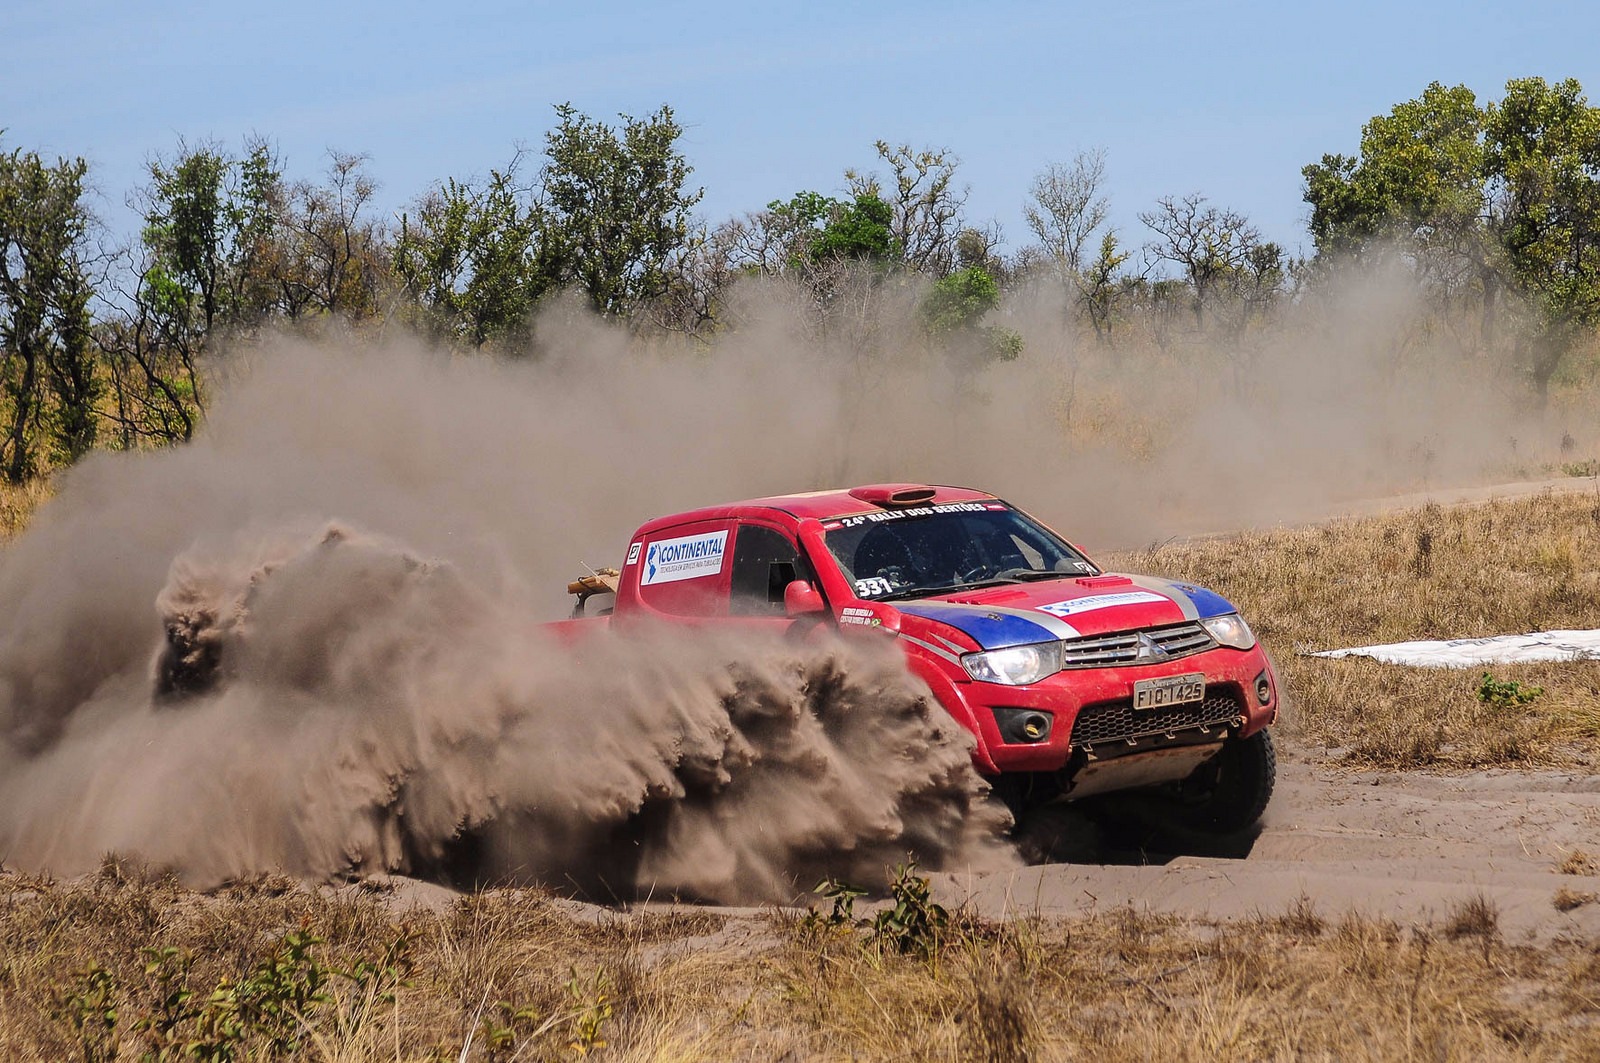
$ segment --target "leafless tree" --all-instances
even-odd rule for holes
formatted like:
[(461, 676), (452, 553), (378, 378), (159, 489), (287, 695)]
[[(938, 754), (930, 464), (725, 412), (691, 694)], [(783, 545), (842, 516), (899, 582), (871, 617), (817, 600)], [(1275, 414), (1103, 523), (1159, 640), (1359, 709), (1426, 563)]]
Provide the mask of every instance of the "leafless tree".
[(356, 318), (366, 316), (376, 308), (381, 283), (388, 274), (384, 224), (366, 213), (378, 185), (365, 172), (366, 156), (336, 152), (332, 154), (326, 184), (297, 183), (291, 190), (284, 224), (288, 242), (280, 280), (282, 310), (291, 319), (316, 310)]
[(1084, 255), (1091, 237), (1106, 221), (1110, 201), (1101, 193), (1105, 176), (1105, 149), (1098, 148), (1078, 153), (1070, 164), (1052, 164), (1036, 176), (1030, 188), (1031, 201), (1023, 207), (1025, 221), (1049, 256), (1063, 282), (1069, 282), (1083, 273), (1086, 266)]
[(907, 145), (892, 146), (882, 139), (875, 143), (876, 152), (891, 170), (892, 187), (886, 188), (876, 174), (848, 169), (845, 174), (852, 196), (874, 195), (888, 203), (892, 211), (891, 230), (903, 253), (906, 264), (917, 271), (940, 277), (948, 275), (954, 267), (962, 213), (969, 191), (953, 183), (960, 160), (945, 148), (914, 149)]
[(1249, 266), (1252, 250), (1262, 243), (1259, 232), (1244, 215), (1209, 205), (1204, 195), (1195, 193), (1179, 198), (1162, 196), (1155, 211), (1141, 212), (1139, 219), (1159, 237), (1145, 246), (1147, 251), (1155, 260), (1170, 262), (1180, 267), (1192, 290), (1192, 308), (1197, 325), (1203, 325), (1207, 308), (1215, 301), (1223, 284), (1233, 275)]

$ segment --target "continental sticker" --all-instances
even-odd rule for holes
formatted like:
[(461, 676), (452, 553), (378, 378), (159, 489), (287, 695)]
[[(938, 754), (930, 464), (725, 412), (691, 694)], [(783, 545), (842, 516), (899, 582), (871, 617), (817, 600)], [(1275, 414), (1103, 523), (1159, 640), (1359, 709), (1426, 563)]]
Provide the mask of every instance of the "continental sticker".
[(1171, 603), (1170, 599), (1152, 592), (1140, 590), (1084, 597), (1061, 602), (1037, 606), (1038, 611), (1061, 617), (1126, 605), (1150, 603)]
[(648, 585), (675, 582), (715, 575), (722, 570), (728, 531), (722, 531), (653, 542), (645, 548), (642, 564), (641, 585)]

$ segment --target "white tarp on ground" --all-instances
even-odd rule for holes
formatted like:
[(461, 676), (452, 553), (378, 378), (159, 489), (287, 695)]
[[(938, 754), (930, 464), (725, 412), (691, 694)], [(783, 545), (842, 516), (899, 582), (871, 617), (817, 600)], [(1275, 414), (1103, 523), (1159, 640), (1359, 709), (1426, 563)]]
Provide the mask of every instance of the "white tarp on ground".
[(1337, 658), (1352, 656), (1364, 656), (1387, 663), (1434, 667), (1469, 667), (1493, 664), (1553, 662), (1581, 660), (1600, 660), (1600, 630), (1559, 630), (1524, 634), (1448, 640), (1428, 640), (1315, 652), (1310, 655)]

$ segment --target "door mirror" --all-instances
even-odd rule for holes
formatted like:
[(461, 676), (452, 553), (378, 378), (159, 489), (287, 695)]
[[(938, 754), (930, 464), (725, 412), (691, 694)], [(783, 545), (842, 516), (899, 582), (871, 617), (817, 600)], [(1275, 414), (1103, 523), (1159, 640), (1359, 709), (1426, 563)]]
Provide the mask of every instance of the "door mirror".
[(795, 580), (788, 583), (784, 590), (784, 603), (786, 615), (791, 618), (795, 618), (825, 612), (826, 606), (819, 591), (814, 588), (807, 580)]

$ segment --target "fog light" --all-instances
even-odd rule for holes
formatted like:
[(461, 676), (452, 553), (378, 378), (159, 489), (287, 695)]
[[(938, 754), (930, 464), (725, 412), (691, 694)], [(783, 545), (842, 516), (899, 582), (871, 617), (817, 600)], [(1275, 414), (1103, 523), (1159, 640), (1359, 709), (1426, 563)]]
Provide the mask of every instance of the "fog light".
[(1263, 671), (1255, 678), (1255, 693), (1259, 703), (1264, 706), (1271, 702), (1272, 688), (1267, 672)]
[(1049, 737), (1054, 722), (1051, 714), (1037, 710), (1005, 707), (994, 707), (993, 712), (1002, 737), (1005, 742), (1030, 744), (1042, 742)]

